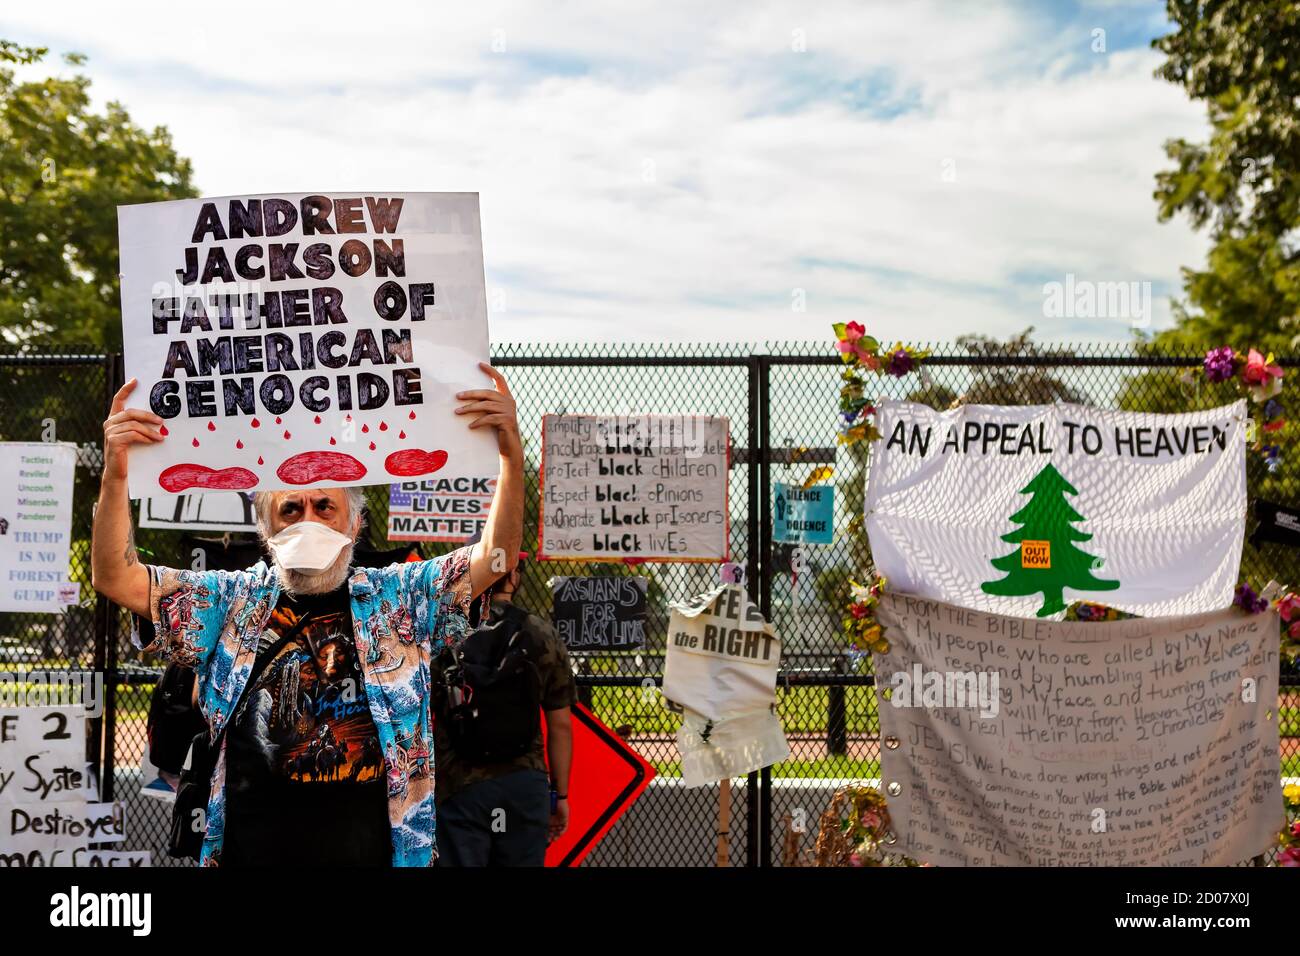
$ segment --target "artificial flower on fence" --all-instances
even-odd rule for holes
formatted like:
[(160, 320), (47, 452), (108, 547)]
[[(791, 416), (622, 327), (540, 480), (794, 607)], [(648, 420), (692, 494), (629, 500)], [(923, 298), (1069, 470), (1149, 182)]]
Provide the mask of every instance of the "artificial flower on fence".
[[(1300, 595), (1293, 591), (1284, 594), (1274, 604), (1279, 616), (1281, 632), (1281, 652), (1284, 658), (1294, 663), (1300, 659)], [(1234, 594), (1233, 604), (1248, 613), (1261, 613), (1270, 607), (1270, 601), (1259, 595), (1249, 583), (1243, 582), (1237, 588)]]
[(1279, 835), (1278, 867), (1300, 867), (1300, 785), (1290, 784), (1283, 788), (1284, 803), (1287, 815), (1287, 823)]
[(866, 334), (865, 327), (857, 322), (833, 324), (837, 339), (836, 346), (842, 361), (848, 368), (841, 374), (839, 443), (849, 445), (862, 441), (873, 441), (881, 436), (869, 418), (876, 410), (865, 394), (865, 372), (882, 373), (899, 378), (916, 369), (921, 360), (928, 356), (930, 352), (914, 349), (899, 342), (884, 350), (875, 338)]
[(842, 787), (835, 792), (829, 807), (821, 814), (813, 864), (820, 867), (872, 867), (896, 865), (915, 867), (919, 865), (916, 861), (900, 854), (894, 854), (890, 848), (897, 843), (885, 798), (876, 787), (856, 784)]
[(871, 651), (881, 654), (888, 653), (889, 644), (884, 635), (884, 630), (876, 618), (876, 608), (886, 583), (884, 578), (878, 577), (874, 583), (868, 586), (850, 580), (849, 599), (842, 621), (844, 631), (855, 651), (862, 652)]
[(1280, 465), (1280, 443), (1273, 438), (1287, 425), (1279, 398), (1284, 372), (1271, 353), (1266, 355), (1253, 348), (1244, 353), (1235, 350), (1229, 345), (1207, 351), (1203, 364), (1205, 379), (1212, 383), (1235, 382), (1239, 391), (1261, 406), (1260, 437), (1255, 446), (1263, 456), (1270, 473)]

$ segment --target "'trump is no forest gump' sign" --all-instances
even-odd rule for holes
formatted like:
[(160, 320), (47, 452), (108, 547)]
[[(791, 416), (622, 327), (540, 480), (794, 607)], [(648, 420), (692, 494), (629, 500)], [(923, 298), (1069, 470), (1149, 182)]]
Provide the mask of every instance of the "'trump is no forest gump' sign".
[(140, 381), (129, 402), (165, 418), (167, 441), (133, 451), (129, 492), (134, 498), (196, 489), (239, 490), (388, 483), (428, 476), (471, 476), (496, 473), (497, 443), (487, 430), (471, 430), (453, 412), (457, 390), (491, 387), (477, 363), (489, 359), (478, 194), (358, 192), (323, 195), (283, 194), (147, 204), (119, 207), (125, 374)]

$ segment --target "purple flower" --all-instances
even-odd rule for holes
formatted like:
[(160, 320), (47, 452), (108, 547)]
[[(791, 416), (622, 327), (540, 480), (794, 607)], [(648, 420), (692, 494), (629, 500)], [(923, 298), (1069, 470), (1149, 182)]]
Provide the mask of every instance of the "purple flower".
[(1251, 586), (1247, 583), (1242, 583), (1236, 590), (1233, 603), (1248, 613), (1260, 613), (1267, 609), (1269, 605), (1267, 601), (1259, 597)]
[(889, 354), (886, 360), (884, 371), (889, 375), (896, 377), (901, 377), (912, 371), (916, 363), (906, 350), (901, 348)]
[(1229, 345), (1220, 348), (1208, 350), (1204, 361), (1205, 375), (1210, 382), (1223, 382), (1232, 378), (1235, 373), (1235, 358), (1234, 351)]
[(1262, 450), (1264, 454), (1266, 466), (1270, 473), (1274, 473), (1279, 468), (1281, 463), (1280, 446), (1275, 444), (1263, 446)]
[(1271, 398), (1265, 404), (1263, 408), (1263, 416), (1265, 420), (1271, 420), (1277, 417), (1281, 412), (1281, 403), (1275, 398)]

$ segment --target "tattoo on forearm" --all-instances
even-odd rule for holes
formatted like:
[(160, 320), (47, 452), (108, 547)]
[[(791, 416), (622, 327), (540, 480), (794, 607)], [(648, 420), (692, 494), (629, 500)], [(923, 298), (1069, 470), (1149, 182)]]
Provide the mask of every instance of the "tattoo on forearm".
[(123, 555), (127, 566), (132, 566), (138, 563), (138, 556), (136, 546), (134, 539), (134, 529), (132, 524), (128, 523), (127, 542), (125, 550)]

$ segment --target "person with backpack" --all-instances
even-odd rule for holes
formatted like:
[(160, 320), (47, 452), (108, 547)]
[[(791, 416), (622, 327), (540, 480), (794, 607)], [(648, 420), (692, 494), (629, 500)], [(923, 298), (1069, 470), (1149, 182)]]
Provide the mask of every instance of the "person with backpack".
[[(513, 604), (527, 555), (521, 554), (518, 565), (497, 585), (486, 621), (457, 648), (445, 650), (433, 665), (435, 721), (435, 799), (438, 818), (439, 866), (543, 866), (548, 843), (566, 831), (569, 815), (568, 788), (572, 754), (571, 706), (576, 700), (576, 687), (565, 645), (549, 623)], [(541, 719), (547, 726), (544, 746)]]

